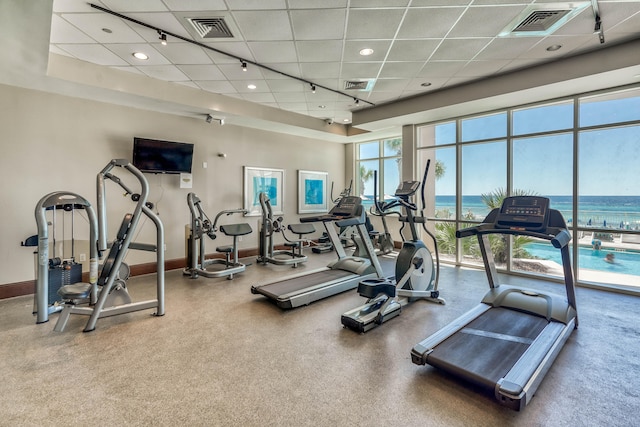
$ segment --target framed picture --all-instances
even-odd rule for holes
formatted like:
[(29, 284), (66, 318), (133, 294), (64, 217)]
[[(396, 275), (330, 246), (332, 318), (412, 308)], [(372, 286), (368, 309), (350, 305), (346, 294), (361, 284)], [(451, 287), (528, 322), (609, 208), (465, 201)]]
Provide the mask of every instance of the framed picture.
[(328, 172), (298, 170), (298, 214), (309, 213), (327, 212), (327, 180)]
[(263, 192), (268, 195), (274, 215), (280, 215), (284, 213), (284, 170), (280, 169), (276, 169), (252, 167), (244, 166), (244, 208), (248, 211), (247, 216), (257, 216), (262, 215), (262, 210), (259, 199), (259, 194)]

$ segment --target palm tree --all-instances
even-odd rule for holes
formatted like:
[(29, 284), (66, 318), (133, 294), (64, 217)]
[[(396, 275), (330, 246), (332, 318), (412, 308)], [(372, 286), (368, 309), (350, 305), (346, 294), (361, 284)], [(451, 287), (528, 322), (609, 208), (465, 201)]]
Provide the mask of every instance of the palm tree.
[(360, 164), (359, 173), (360, 181), (360, 185), (359, 190), (360, 196), (363, 196), (364, 194), (365, 183), (371, 179), (373, 178), (374, 172), (373, 170), (368, 170), (364, 165)]

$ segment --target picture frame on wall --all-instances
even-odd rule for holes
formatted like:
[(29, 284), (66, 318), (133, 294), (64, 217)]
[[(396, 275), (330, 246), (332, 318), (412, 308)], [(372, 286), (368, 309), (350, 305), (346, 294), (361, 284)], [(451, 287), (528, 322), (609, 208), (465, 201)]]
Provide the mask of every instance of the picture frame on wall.
[(274, 215), (282, 215), (284, 212), (284, 177), (285, 171), (281, 169), (254, 167), (244, 166), (244, 208), (247, 212), (246, 216), (258, 216), (262, 215), (262, 210), (259, 199), (259, 194), (264, 191), (269, 197), (272, 210)]
[(327, 182), (328, 172), (316, 171), (298, 170), (298, 214), (328, 212), (327, 201)]

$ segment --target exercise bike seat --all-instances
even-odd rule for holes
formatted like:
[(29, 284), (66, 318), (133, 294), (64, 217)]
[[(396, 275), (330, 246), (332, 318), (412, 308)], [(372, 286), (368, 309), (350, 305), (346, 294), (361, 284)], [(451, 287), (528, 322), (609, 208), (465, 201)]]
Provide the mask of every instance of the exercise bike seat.
[(375, 278), (373, 279), (366, 279), (359, 282), (358, 287), (358, 293), (362, 296), (368, 298), (374, 298), (382, 294), (392, 298), (396, 296), (396, 284), (390, 280), (386, 279)]

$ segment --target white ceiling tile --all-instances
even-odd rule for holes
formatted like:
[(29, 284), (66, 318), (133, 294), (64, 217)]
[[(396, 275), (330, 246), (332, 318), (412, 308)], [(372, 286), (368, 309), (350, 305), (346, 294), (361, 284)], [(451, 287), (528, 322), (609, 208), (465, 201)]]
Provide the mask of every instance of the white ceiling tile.
[(343, 41), (329, 40), (327, 41), (296, 41), (296, 47), (300, 62), (338, 62), (342, 60)]
[[(191, 39), (191, 35), (186, 30), (180, 20), (176, 18), (176, 16), (170, 13), (135, 13), (133, 14), (127, 14), (132, 18), (158, 28), (160, 28), (169, 33), (175, 34), (179, 36)], [(159, 35), (157, 31), (153, 29), (133, 23), (129, 23), (130, 27), (149, 42), (157, 42), (159, 39)], [(172, 42), (172, 37), (168, 35), (168, 42)]]
[(339, 75), (340, 71), (340, 62), (322, 62), (320, 63), (304, 63), (300, 64), (301, 69), (302, 73), (301, 76), (307, 79), (314, 79), (312, 80), (335, 77)]
[(275, 80), (276, 79), (288, 79), (289, 77), (285, 76), (283, 73), (293, 76), (300, 76), (300, 69), (298, 63), (263, 63), (264, 66), (269, 67), (272, 71), (268, 69), (264, 68), (261, 70), (263, 75), (265, 79)]
[(291, 79), (278, 79), (276, 80), (266, 80), (267, 84), (269, 88), (272, 92), (302, 92), (305, 90), (311, 91), (310, 87), (299, 81)]
[[(137, 43), (144, 42), (143, 38), (122, 20), (114, 16), (104, 13), (83, 13), (79, 14), (63, 14), (60, 16), (100, 43)], [(103, 31), (103, 28), (109, 29), (111, 33)]]
[(526, 52), (538, 43), (542, 39), (539, 37), (500, 37), (492, 40), (474, 59), (480, 60), (503, 59), (511, 59), (519, 56), (522, 52)]
[(268, 10), (266, 11), (240, 11), (232, 13), (243, 35), (245, 40), (252, 41), (292, 40), (292, 33), (288, 15), (286, 11), (274, 11)]
[(102, 45), (92, 44), (59, 44), (58, 47), (72, 56), (85, 61), (100, 65), (112, 66), (113, 65), (123, 66), (129, 63)]
[(207, 10), (211, 11), (222, 10), (228, 10), (224, 0), (163, 0), (163, 1), (171, 11), (198, 11)]
[(467, 61), (429, 61), (424, 67), (419, 74), (419, 77), (426, 77), (430, 78), (441, 77), (450, 77), (456, 73), (466, 65)]
[(288, 0), (288, 4), (290, 9), (312, 9), (345, 8), (347, 7), (347, 0), (324, 0), (320, 1), (316, 0)]
[[(90, 6), (89, 2), (82, 1), (76, 0), (53, 0), (53, 12), (57, 13), (72, 12), (84, 12), (82, 13), (90, 12), (94, 12), (97, 10)], [(92, 3), (102, 7), (107, 7), (99, 1), (93, 1)]]
[(183, 42), (179, 43), (169, 43), (165, 46), (159, 44), (154, 47), (174, 64), (178, 65), (187, 64), (212, 64), (212, 60), (201, 47), (188, 43)]
[(263, 76), (259, 67), (251, 65), (248, 66), (246, 71), (243, 71), (239, 62), (232, 64), (222, 64), (218, 65), (219, 68), (226, 77), (230, 80), (255, 80), (262, 79)]
[(177, 67), (173, 65), (150, 65), (148, 66), (138, 66), (137, 68), (141, 71), (148, 76), (161, 80), (170, 81), (186, 81), (190, 79)]
[(348, 19), (347, 34), (347, 39), (392, 39), (401, 20), (404, 12), (402, 9), (356, 9), (350, 11)]
[(489, 76), (499, 71), (511, 61), (505, 60), (492, 60), (490, 61), (471, 61), (462, 69), (456, 73), (454, 77), (473, 77), (480, 78), (484, 76)]
[(279, 9), (286, 9), (286, 0), (231, 0), (230, 4), (232, 5), (233, 9), (240, 10), (256, 10)]
[[(364, 61), (362, 62), (383, 61), (386, 57), (391, 45), (391, 40), (347, 40), (344, 44), (344, 48), (343, 61), (348, 62), (357, 62)], [(374, 50), (373, 54), (366, 56), (361, 55), (360, 51), (365, 48), (369, 48)]]
[(206, 91), (223, 94), (229, 94), (238, 93), (234, 87), (230, 82), (226, 81), (195, 81), (196, 84), (201, 88)]
[(431, 38), (437, 38), (444, 37), (466, 9), (459, 7), (442, 7), (438, 8), (417, 9), (413, 8), (409, 9), (398, 33), (398, 39)]
[(354, 79), (363, 79), (376, 78), (382, 65), (381, 61), (376, 63), (344, 63), (342, 69), (341, 78), (349, 80)]
[[(411, 7), (422, 7), (445, 6), (466, 6), (473, 3), (475, 4), (475, 0), (412, 0)], [(528, 3), (533, 0), (517, 0), (512, 3), (516, 3), (519, 1), (524, 1)], [(502, 0), (505, 1), (512, 1), (510, 0)]]
[[(165, 65), (170, 63), (170, 61), (164, 57), (161, 53), (148, 44), (105, 44), (104, 46), (116, 54), (129, 63), (136, 66), (141, 65)], [(133, 53), (140, 52), (147, 54), (149, 58), (148, 60), (140, 60), (133, 57)]]
[(431, 58), (434, 60), (471, 60), (492, 40), (487, 38), (482, 38), (480, 39), (445, 39), (438, 48)]
[(280, 41), (278, 42), (249, 42), (248, 44), (257, 63), (264, 63), (297, 62), (298, 58), (295, 46), (292, 41)]
[(388, 91), (396, 92), (401, 91), (409, 84), (410, 79), (378, 79), (375, 84), (374, 88), (376, 92), (379, 91), (383, 92)]
[(207, 49), (205, 52), (209, 57), (211, 57), (215, 64), (238, 63), (238, 58), (242, 58), (246, 60), (256, 61), (248, 46), (245, 42), (213, 42), (203, 44), (216, 50)]
[(386, 62), (383, 66), (379, 74), (379, 78), (411, 78), (415, 77), (425, 64), (424, 62)]
[(67, 52), (61, 49), (55, 45), (51, 44), (49, 47), (49, 52), (54, 54), (66, 56), (70, 57), (74, 57), (74, 56)]
[(306, 103), (306, 98), (304, 92), (282, 92), (274, 94), (276, 101), (280, 103), (287, 102), (293, 102)]
[(403, 7), (408, 6), (409, 0), (351, 0), (349, 5), (353, 8), (368, 8), (391, 7)]
[(225, 80), (226, 78), (217, 66), (213, 65), (180, 65), (179, 67), (183, 73), (184, 73), (193, 80)]
[(517, 5), (513, 6), (476, 7), (471, 7), (467, 9), (447, 35), (447, 37), (455, 38), (474, 37), (493, 37), (500, 33), (503, 29), (523, 11), (525, 7), (524, 5)]
[[(255, 79), (250, 81), (242, 80), (232, 80), (229, 82), (233, 85), (237, 92), (242, 94), (247, 93), (265, 93), (269, 91), (269, 88), (265, 80), (259, 79)], [(249, 85), (253, 85), (257, 87), (254, 89), (249, 88)]]
[(294, 36), (295, 40), (340, 40), (344, 38), (344, 32), (346, 16), (346, 9), (324, 9), (320, 10), (294, 10), (290, 12), (291, 19), (294, 31)]
[(441, 41), (438, 39), (423, 39), (421, 40), (396, 40), (391, 47), (387, 59), (389, 61), (426, 61), (433, 53)]
[(52, 15), (51, 32), (50, 42), (55, 44), (58, 43), (66, 43), (70, 44), (79, 43), (95, 43), (96, 41), (62, 18), (57, 15)]
[(102, 1), (106, 8), (120, 13), (140, 11), (165, 11), (167, 9), (162, 0), (137, 0), (133, 1), (129, 0), (102, 0)]

